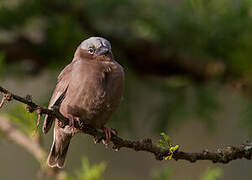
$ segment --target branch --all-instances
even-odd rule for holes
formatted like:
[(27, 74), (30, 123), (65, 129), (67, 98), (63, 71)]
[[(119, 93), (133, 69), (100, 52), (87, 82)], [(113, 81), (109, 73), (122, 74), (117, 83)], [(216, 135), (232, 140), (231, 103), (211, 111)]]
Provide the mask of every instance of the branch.
[[(27, 108), (29, 112), (33, 112), (37, 110), (39, 110), (39, 114), (47, 114), (51, 116), (53, 116), (59, 119), (64, 124), (66, 124), (68, 121), (69, 120), (62, 115), (62, 114), (57, 111), (57, 109), (53, 110), (47, 109), (48, 108), (44, 108), (36, 104), (31, 100), (31, 96), (29, 95), (26, 96), (26, 98), (23, 98), (19, 96), (9, 92), (9, 91), (4, 88), (0, 86), (0, 92), (4, 93), (8, 97), (10, 97), (6, 100), (11, 101), (9, 100), (13, 99), (27, 105), (28, 106)], [(4, 103), (4, 101), (1, 102)]]
[[(200, 153), (193, 153), (185, 152), (178, 150), (172, 153), (169, 149), (164, 149), (152, 143), (152, 139), (146, 139), (139, 141), (134, 141), (123, 139), (117, 136), (112, 136), (111, 141), (113, 144), (113, 148), (116, 152), (121, 148), (127, 148), (132, 149), (136, 151), (143, 151), (148, 152), (154, 154), (157, 160), (162, 160), (171, 155), (173, 159), (178, 160), (186, 160), (190, 162), (195, 162), (198, 160), (209, 160), (215, 163), (227, 163), (233, 160), (245, 158), (246, 159), (251, 160), (252, 154), (252, 143), (247, 143), (237, 146), (229, 146), (219, 149), (214, 152), (209, 152), (208, 150), (204, 150)], [(0, 86), (0, 92), (7, 94), (9, 98), (8, 100), (14, 99), (27, 105), (31, 108), (31, 112), (39, 108), (41, 114), (47, 114), (56, 117), (63, 125), (67, 125), (69, 121), (56, 109), (52, 110), (45, 108), (43, 108), (30, 100), (32, 99), (26, 98), (26, 99), (12, 93)], [(93, 136), (99, 143), (103, 139), (105, 139), (105, 134), (88, 125), (89, 124), (85, 124), (78, 127), (76, 127), (84, 133)]]
[(39, 162), (43, 159), (45, 158), (45, 154), (38, 143), (34, 140), (33, 140), (23, 133), (18, 130), (17, 129), (6, 117), (1, 117), (0, 120), (0, 127), (1, 131), (3, 134), (7, 139), (12, 141), (24, 148), (36, 158)]
[(29, 137), (25, 134), (17, 129), (9, 119), (8, 121), (8, 118), (2, 116), (1, 118), (0, 116), (0, 129), (3, 137), (19, 145), (29, 152), (41, 165), (41, 168), (38, 175), (42, 177), (45, 175), (49, 176), (54, 177), (58, 180), (62, 180), (63, 178), (62, 176), (63, 172), (62, 172), (57, 169), (52, 169), (44, 168), (43, 162), (44, 164), (45, 160), (45, 154), (46, 154), (39, 143), (36, 140)]

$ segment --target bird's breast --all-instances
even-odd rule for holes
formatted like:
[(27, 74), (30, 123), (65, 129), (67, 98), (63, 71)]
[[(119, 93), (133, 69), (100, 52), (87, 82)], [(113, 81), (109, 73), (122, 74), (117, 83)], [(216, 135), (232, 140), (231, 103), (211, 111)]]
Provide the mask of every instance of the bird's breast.
[(84, 64), (80, 63), (73, 72), (72, 76), (65, 99), (62, 103), (62, 109), (68, 114), (72, 114), (81, 118), (82, 120), (87, 122), (98, 128), (104, 125), (114, 110), (119, 104), (121, 100), (122, 93), (123, 87), (123, 78), (120, 71), (116, 65), (117, 64), (108, 64), (96, 65)]

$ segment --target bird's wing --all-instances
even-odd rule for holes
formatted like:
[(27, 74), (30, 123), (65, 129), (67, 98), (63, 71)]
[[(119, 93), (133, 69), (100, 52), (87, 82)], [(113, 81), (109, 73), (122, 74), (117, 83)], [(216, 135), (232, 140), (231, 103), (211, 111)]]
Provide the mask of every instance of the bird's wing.
[(72, 63), (68, 65), (67, 65), (61, 72), (58, 77), (58, 78), (57, 82), (56, 87), (51, 98), (48, 108), (51, 108), (57, 100), (62, 94), (63, 93), (64, 93), (68, 86), (71, 76), (72, 67)]
[[(53, 107), (55, 105), (59, 106), (63, 100), (68, 87), (69, 82), (71, 77), (72, 65), (74, 63), (71, 63), (68, 65), (63, 69), (58, 77), (58, 79), (57, 84), (52, 96), (48, 107), (49, 109)], [(52, 125), (54, 118), (50, 116), (46, 115), (45, 120), (44, 118), (43, 131), (46, 134), (50, 129)]]

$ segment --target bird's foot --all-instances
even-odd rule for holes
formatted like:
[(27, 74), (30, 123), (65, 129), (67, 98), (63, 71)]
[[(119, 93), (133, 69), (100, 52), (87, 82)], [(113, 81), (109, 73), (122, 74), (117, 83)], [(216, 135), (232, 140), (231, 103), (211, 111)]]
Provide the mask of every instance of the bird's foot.
[(69, 125), (70, 127), (74, 127), (74, 116), (71, 114), (67, 114), (67, 118), (69, 119)]
[(77, 127), (78, 129), (82, 129), (83, 128), (85, 124), (84, 124), (83, 120), (82, 120), (78, 117), (75, 118), (76, 121), (75, 122), (77, 123)]
[(94, 144), (100, 143), (102, 141), (104, 145), (104, 141), (105, 142), (102, 135), (98, 135), (96, 136), (95, 136), (93, 140), (94, 142)]
[(80, 124), (80, 118), (76, 116), (74, 116), (71, 114), (67, 114), (67, 118), (69, 119), (69, 126), (71, 129), (73, 136), (76, 132), (77, 134), (77, 130), (75, 126), (75, 122), (78, 122), (76, 123)]
[(109, 128), (103, 127), (102, 129), (104, 132), (106, 137), (106, 141), (103, 140), (103, 142), (102, 140), (103, 144), (107, 145), (108, 143), (109, 145), (112, 136), (111, 135), (117, 136), (118, 135), (117, 131), (111, 128)]

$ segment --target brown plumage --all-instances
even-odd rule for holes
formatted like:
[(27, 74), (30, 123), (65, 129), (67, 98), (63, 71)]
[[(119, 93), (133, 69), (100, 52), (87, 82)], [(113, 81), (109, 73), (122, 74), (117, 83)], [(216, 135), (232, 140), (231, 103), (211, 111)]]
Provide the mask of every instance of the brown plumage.
[[(67, 151), (71, 139), (75, 132), (74, 127), (74, 121), (82, 121), (96, 128), (104, 130), (109, 140), (111, 131), (104, 126), (120, 103), (123, 91), (124, 73), (123, 69), (113, 58), (109, 41), (103, 38), (97, 37), (92, 37), (80, 43), (82, 44), (76, 50), (73, 61), (63, 69), (58, 78), (58, 81), (50, 102), (49, 107), (50, 108), (54, 105), (60, 105), (60, 112), (66, 117), (70, 118), (70, 123), (63, 128), (59, 127), (57, 118), (54, 127), (54, 139), (48, 159), (48, 165), (53, 167), (63, 168)], [(43, 127), (44, 134), (48, 132), (54, 119), (51, 117), (46, 116)]]

